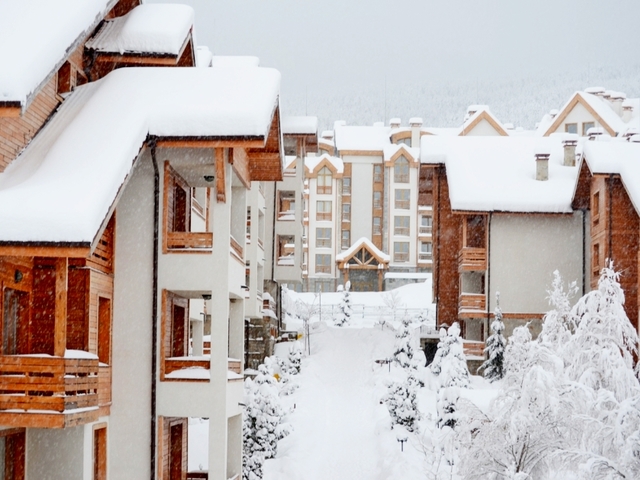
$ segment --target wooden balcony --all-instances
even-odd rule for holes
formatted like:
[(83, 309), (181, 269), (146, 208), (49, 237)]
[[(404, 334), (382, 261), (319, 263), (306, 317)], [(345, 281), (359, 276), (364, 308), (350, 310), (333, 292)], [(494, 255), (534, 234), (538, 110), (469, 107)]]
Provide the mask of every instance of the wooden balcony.
[[(209, 372), (210, 368), (210, 359), (208, 354), (200, 357), (171, 357), (165, 359), (164, 368), (164, 380), (177, 381), (193, 381), (198, 382), (210, 380)], [(227, 367), (228, 371), (233, 372), (242, 376), (242, 365), (240, 360), (229, 358)], [(194, 373), (199, 370), (198, 374), (192, 375), (189, 373)], [(184, 372), (184, 376), (175, 372)]]
[(240, 260), (244, 261), (244, 252), (242, 246), (232, 237), (230, 237), (230, 246), (231, 250)]
[(213, 245), (213, 234), (210, 232), (167, 232), (166, 244), (168, 249), (211, 249)]
[(107, 405), (111, 400), (110, 367), (106, 367), (100, 376), (98, 359), (73, 359), (45, 356), (26, 355), (22, 356), (0, 356), (0, 424), (16, 427), (59, 428), (81, 425), (98, 420), (100, 413), (99, 407), (101, 399)]
[(487, 268), (487, 257), (485, 248), (481, 248), (463, 247), (458, 256), (459, 264), (459, 272), (468, 271), (485, 271)]
[(459, 299), (459, 316), (463, 318), (474, 318), (482, 314), (486, 314), (486, 298), (485, 294), (461, 293)]
[(471, 356), (484, 357), (485, 342), (479, 341), (467, 340), (463, 340), (463, 353), (467, 356)]

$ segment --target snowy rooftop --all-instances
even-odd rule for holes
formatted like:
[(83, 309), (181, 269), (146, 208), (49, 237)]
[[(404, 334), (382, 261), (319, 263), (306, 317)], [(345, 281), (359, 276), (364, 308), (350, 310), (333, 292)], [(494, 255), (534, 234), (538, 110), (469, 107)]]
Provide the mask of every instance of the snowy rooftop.
[(102, 18), (110, 6), (115, 2), (110, 0), (4, 0), (0, 4), (0, 79), (0, 102), (20, 102), (24, 104), (28, 98), (57, 66), (61, 64), (71, 46), (81, 37), (87, 35)]
[(317, 135), (318, 129), (318, 119), (314, 116), (287, 116), (282, 119), (282, 134)]
[[(453, 210), (568, 213), (572, 211), (571, 206), (572, 197), (578, 173), (578, 167), (566, 167), (562, 165), (564, 154), (560, 136), (546, 137), (447, 137), (425, 136), (421, 138), (421, 163), (446, 164), (451, 203)], [(542, 148), (550, 153), (548, 182), (535, 180), (536, 164), (534, 153)]]
[(613, 140), (608, 142), (593, 141), (585, 142), (584, 151), (584, 158), (592, 174), (617, 174), (621, 175), (622, 181), (637, 211), (640, 212), (640, 143)]
[(390, 135), (391, 129), (387, 127), (359, 126), (338, 126), (335, 130), (335, 143), (338, 150), (378, 151), (382, 151), (385, 146), (390, 144)]
[(178, 69), (156, 68), (127, 68), (115, 70), (102, 80), (77, 88), (63, 104), (59, 111), (18, 158), (0, 176), (0, 241), (71, 242), (91, 242), (96, 234), (148, 134), (160, 136), (204, 136), (208, 137), (253, 136), (266, 138), (278, 100), (280, 75), (276, 70), (261, 68), (186, 68)]
[(103, 52), (127, 53), (146, 53), (179, 55), (194, 22), (194, 13), (192, 8), (186, 5), (170, 4), (146, 4), (138, 6), (125, 15), (105, 22), (95, 36), (87, 42), (86, 47), (92, 49)]
[(305, 166), (312, 172), (322, 161), (326, 160), (333, 165), (338, 173), (343, 173), (344, 169), (344, 165), (342, 160), (338, 157), (334, 157), (327, 154), (323, 154), (319, 156), (307, 156), (305, 159)]
[(385, 146), (383, 150), (383, 157), (384, 161), (389, 161), (400, 149), (405, 154), (415, 160), (418, 160), (420, 157), (420, 148), (415, 148), (409, 147), (403, 144), (390, 144)]
[[(473, 105), (468, 108), (467, 113), (467, 117), (464, 122), (462, 126), (459, 130), (458, 134), (467, 133), (473, 129), (473, 126), (479, 119), (482, 116), (491, 120), (497, 125), (497, 130), (501, 129), (508, 134), (507, 130), (504, 126), (491, 112), (488, 106), (484, 105)], [(469, 112), (474, 112), (472, 114)]]
[(336, 261), (340, 262), (345, 260), (356, 252), (364, 246), (371, 252), (380, 258), (385, 262), (390, 262), (390, 256), (386, 254), (376, 247), (367, 237), (362, 237), (355, 242), (354, 242), (350, 248), (342, 252), (336, 256)]

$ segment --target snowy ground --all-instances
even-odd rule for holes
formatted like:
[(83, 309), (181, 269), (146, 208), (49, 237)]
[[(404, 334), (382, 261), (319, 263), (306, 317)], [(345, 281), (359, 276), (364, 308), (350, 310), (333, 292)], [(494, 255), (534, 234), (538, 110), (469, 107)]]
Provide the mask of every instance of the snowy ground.
[[(421, 434), (409, 434), (409, 440), (402, 451), (396, 436), (398, 430), (392, 430), (388, 411), (380, 401), (386, 390), (386, 382), (400, 374), (398, 367), (375, 364), (376, 359), (390, 357), (395, 339), (393, 330), (376, 328), (349, 329), (332, 327), (321, 324), (312, 330), (312, 355), (303, 359), (302, 372), (295, 380), (301, 387), (284, 401), (296, 409), (287, 417), (294, 429), (293, 433), (280, 442), (278, 457), (265, 463), (265, 480), (321, 480), (359, 479), (366, 480), (425, 479), (426, 459), (420, 443), (430, 444), (429, 416), (435, 416), (435, 383), (431, 374), (424, 370), (419, 373), (427, 385), (419, 392), (419, 408), (424, 415)], [(481, 407), (486, 406), (496, 392), (480, 378), (475, 376), (472, 381), (473, 387), (465, 396)], [(286, 357), (286, 344), (280, 344), (278, 355)]]

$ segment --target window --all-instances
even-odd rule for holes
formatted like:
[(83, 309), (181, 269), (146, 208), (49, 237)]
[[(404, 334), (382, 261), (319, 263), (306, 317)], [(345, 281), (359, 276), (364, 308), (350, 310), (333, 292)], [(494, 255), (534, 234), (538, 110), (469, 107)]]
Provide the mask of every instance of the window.
[(316, 228), (316, 248), (331, 248), (331, 228)]
[(408, 236), (410, 233), (410, 225), (409, 227), (410, 217), (408, 216), (395, 216), (394, 219), (394, 235)]
[(430, 242), (420, 242), (419, 261), (430, 261), (432, 257), (432, 243)]
[(394, 262), (409, 262), (409, 242), (394, 242)]
[(565, 132), (568, 133), (578, 134), (577, 127), (577, 123), (568, 123), (566, 124), (565, 125)]
[(432, 230), (432, 217), (430, 216), (421, 216), (420, 219), (420, 226), (419, 233), (422, 234), (431, 234)]
[(374, 165), (374, 183), (382, 183), (383, 181), (382, 165)]
[(373, 193), (373, 208), (376, 209), (381, 209), (382, 207), (382, 192), (376, 191), (374, 192)]
[(316, 206), (316, 220), (320, 221), (325, 220), (332, 220), (332, 201), (317, 201)]
[(332, 176), (331, 172), (327, 167), (323, 167), (319, 172), (317, 178), (317, 194), (332, 194)]
[(599, 224), (599, 210), (600, 208), (599, 191), (593, 194), (592, 199), (592, 204), (591, 208), (592, 212), (592, 221), (594, 226)]
[(247, 243), (249, 243), (251, 239), (251, 207), (249, 206), (247, 207), (246, 234), (246, 239)]
[(331, 262), (331, 255), (327, 254), (316, 254), (316, 273), (331, 273), (330, 260)]
[(295, 237), (291, 235), (279, 235), (277, 240), (278, 252), (278, 258), (277, 265), (294, 265), (295, 239)]
[(394, 183), (409, 183), (409, 163), (407, 159), (402, 155), (395, 163), (394, 168)]
[(587, 136), (589, 129), (595, 127), (595, 123), (593, 122), (584, 122), (582, 125), (582, 136)]
[(345, 222), (350, 222), (351, 216), (351, 205), (348, 203), (343, 203), (342, 206), (342, 221)]
[(599, 243), (594, 243), (593, 248), (592, 269), (594, 275), (598, 277), (600, 270), (600, 252)]
[(410, 209), (410, 189), (395, 189), (395, 209)]
[(351, 245), (350, 238), (350, 230), (344, 230), (343, 229), (342, 234), (341, 248), (344, 250), (348, 249)]
[(342, 194), (345, 195), (351, 195), (351, 178), (349, 177), (345, 177), (342, 181)]
[(381, 235), (381, 217), (373, 217), (373, 235)]
[(411, 138), (409, 137), (405, 137), (407, 138), (402, 138), (397, 140), (395, 144), (399, 145), (403, 144), (410, 147), (411, 145)]
[(291, 191), (280, 191), (278, 195), (279, 196), (278, 209), (278, 220), (294, 220), (295, 210), (295, 192)]

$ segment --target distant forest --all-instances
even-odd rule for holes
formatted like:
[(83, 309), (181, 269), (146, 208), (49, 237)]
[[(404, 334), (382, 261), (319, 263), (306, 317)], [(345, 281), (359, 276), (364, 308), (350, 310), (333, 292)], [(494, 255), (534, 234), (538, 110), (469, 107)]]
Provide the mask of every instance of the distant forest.
[(500, 121), (531, 130), (548, 110), (561, 108), (574, 91), (593, 86), (601, 86), (611, 90), (626, 92), (628, 97), (640, 97), (640, 63), (623, 67), (598, 67), (590, 66), (581, 71), (573, 71), (521, 78), (477, 79), (464, 79), (448, 81), (432, 81), (425, 79), (389, 82), (383, 79), (376, 83), (347, 87), (337, 91), (310, 91), (301, 95), (283, 95), (283, 114), (288, 115), (314, 115), (319, 118), (320, 130), (332, 129), (334, 121), (343, 120), (352, 125), (369, 125), (384, 120), (387, 125), (390, 118), (401, 117), (403, 125), (407, 125), (410, 117), (423, 117), (425, 127), (453, 127), (461, 125), (467, 107), (472, 104), (487, 104)]

